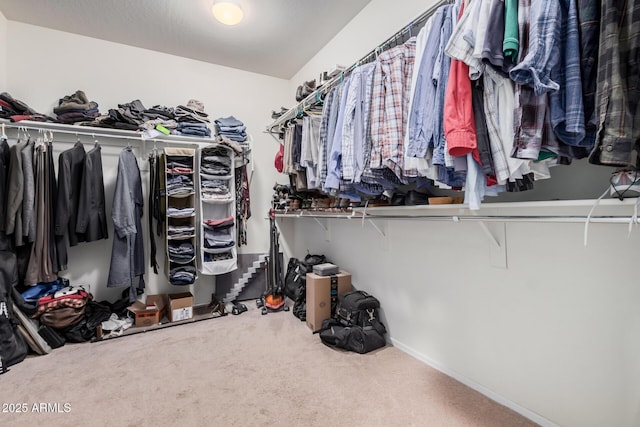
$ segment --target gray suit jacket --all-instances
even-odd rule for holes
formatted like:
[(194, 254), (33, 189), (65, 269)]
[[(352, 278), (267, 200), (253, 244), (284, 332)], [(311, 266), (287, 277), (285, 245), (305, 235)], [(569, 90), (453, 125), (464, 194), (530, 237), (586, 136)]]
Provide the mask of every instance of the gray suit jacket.
[(22, 157), (21, 152), (28, 143), (19, 141), (16, 144), (10, 147), (10, 159), (8, 185), (6, 220), (5, 231), (7, 235), (15, 234), (15, 241), (17, 246), (23, 245), (22, 214), (22, 207), (24, 188), (24, 177), (22, 167)]

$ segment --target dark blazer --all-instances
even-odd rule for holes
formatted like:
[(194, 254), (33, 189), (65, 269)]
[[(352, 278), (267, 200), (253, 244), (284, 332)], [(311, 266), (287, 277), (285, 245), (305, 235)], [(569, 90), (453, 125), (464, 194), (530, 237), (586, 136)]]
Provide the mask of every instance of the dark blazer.
[(2, 138), (0, 141), (0, 232), (4, 232), (5, 228), (7, 199), (9, 161), (10, 151), (8, 143), (6, 139)]
[(82, 185), (80, 189), (80, 195), (77, 213), (77, 221), (75, 231), (84, 235), (84, 241), (89, 242), (108, 238), (107, 220), (105, 206), (105, 196), (101, 152), (101, 147), (97, 144), (86, 155), (84, 168), (82, 178)]
[(55, 232), (56, 236), (68, 236), (69, 246), (76, 246), (79, 242), (84, 241), (84, 234), (77, 234), (76, 227), (76, 219), (79, 206), (85, 163), (86, 154), (82, 143), (77, 142), (73, 147), (60, 153), (59, 157), (58, 178), (58, 189), (55, 218)]

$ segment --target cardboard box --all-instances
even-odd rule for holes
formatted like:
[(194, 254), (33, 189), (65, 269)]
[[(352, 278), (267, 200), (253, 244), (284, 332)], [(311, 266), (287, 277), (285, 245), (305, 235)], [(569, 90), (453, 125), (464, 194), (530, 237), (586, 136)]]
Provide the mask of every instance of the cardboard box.
[(170, 322), (186, 320), (193, 318), (193, 295), (189, 292), (184, 292), (182, 293), (168, 294), (166, 303), (167, 311), (167, 316)]
[(306, 322), (309, 328), (314, 332), (320, 330), (323, 320), (330, 318), (332, 314), (332, 297), (336, 303), (338, 295), (348, 292), (352, 290), (351, 279), (351, 275), (347, 272), (342, 271), (337, 274), (330, 276), (322, 276), (312, 273), (307, 273), (306, 278)]
[(139, 301), (134, 302), (128, 309), (130, 311), (135, 315), (135, 327), (145, 327), (154, 325), (160, 323), (160, 320), (163, 318), (165, 305), (165, 295), (148, 295), (146, 299), (146, 303)]

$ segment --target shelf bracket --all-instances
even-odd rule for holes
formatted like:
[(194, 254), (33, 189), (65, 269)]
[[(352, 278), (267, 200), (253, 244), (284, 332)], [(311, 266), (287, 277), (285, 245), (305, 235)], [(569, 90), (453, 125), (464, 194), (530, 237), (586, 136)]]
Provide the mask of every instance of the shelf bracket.
[(388, 248), (388, 238), (387, 231), (385, 226), (381, 227), (377, 225), (373, 219), (369, 218), (367, 220), (375, 229), (379, 234), (382, 240), (382, 250), (387, 252)]
[(506, 233), (506, 223), (502, 222), (496, 223), (492, 223), (492, 231), (485, 222), (479, 220), (478, 224), (488, 238), (490, 245), (490, 254), (492, 266), (499, 268), (507, 269)]
[(331, 237), (330, 230), (328, 224), (325, 224), (316, 217), (312, 217), (319, 226), (324, 230), (325, 234), (325, 241), (327, 241), (327, 242), (331, 241)]
[(329, 228), (318, 219), (319, 218), (314, 217), (313, 218), (322, 229), (326, 232), (328, 229)]
[(387, 237), (384, 230), (383, 230), (377, 225), (373, 219), (368, 219), (368, 222), (376, 229), (383, 239)]

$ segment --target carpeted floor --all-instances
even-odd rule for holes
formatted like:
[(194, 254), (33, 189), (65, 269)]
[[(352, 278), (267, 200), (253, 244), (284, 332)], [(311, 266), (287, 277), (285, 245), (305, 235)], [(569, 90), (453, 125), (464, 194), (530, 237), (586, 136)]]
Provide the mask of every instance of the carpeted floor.
[[(95, 343), (66, 345), (45, 356), (30, 357), (0, 377), (0, 425), (7, 426), (383, 426), (534, 426), (532, 422), (391, 346), (363, 355), (333, 350), (323, 345), (317, 336), (289, 312), (274, 313), (264, 316), (249, 302), (250, 310), (238, 316), (230, 316)], [(26, 404), (27, 413), (15, 413), (16, 404)]]

